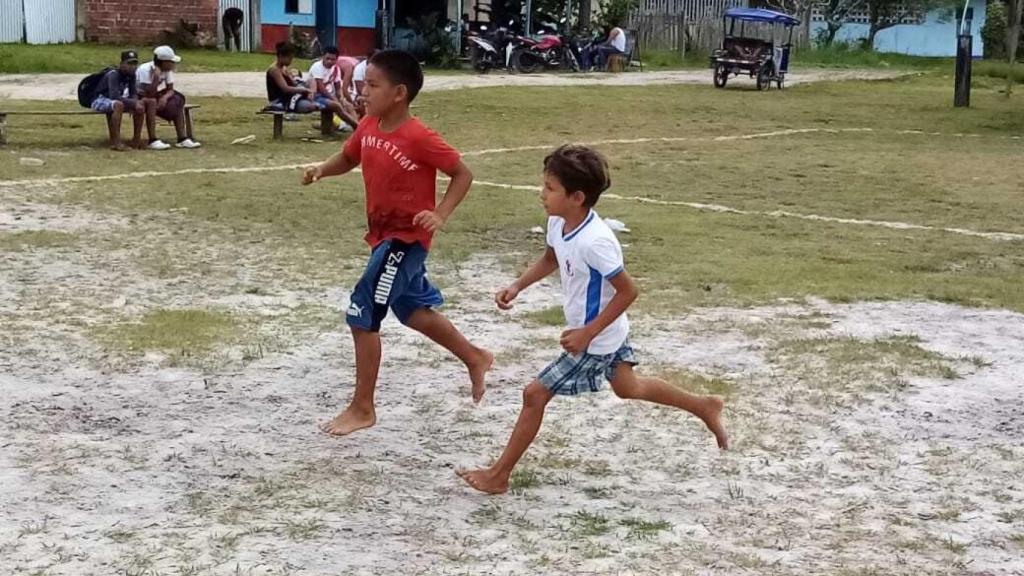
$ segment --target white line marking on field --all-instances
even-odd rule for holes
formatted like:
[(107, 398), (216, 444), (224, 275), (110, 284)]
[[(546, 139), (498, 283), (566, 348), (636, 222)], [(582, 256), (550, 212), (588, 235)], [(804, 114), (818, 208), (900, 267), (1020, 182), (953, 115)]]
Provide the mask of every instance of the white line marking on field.
[[(199, 168), (160, 172), (155, 171), (108, 175), (52, 178), (0, 181), (0, 186), (24, 186), (103, 181), (207, 173), (239, 173), (279, 171), (300, 169), (316, 163), (308, 163), (267, 166), (216, 168)], [(702, 142), (718, 142), (761, 139), (814, 133), (833, 134), (862, 133), (879, 133), (873, 128), (805, 128), (803, 129), (790, 129), (759, 133), (705, 138), (697, 137), (648, 137), (624, 139), (613, 139), (585, 142), (588, 146), (641, 144), (645, 143)], [(503, 148), (496, 148), (465, 152), (463, 157), (474, 157), (524, 151), (553, 150), (557, 144), (546, 144)], [(915, 130), (899, 130), (892, 133), (903, 135), (917, 135), (940, 136), (945, 135), (938, 132), (927, 132)], [(977, 134), (945, 134), (954, 137), (982, 137)], [(1005, 136), (1004, 138), (1016, 140), (1024, 139), (1020, 136)]]
[[(1024, 241), (1024, 234), (1005, 232), (986, 232), (960, 228), (939, 227), (894, 221), (885, 221), (834, 217), (814, 214), (803, 214), (780, 210), (768, 211), (758, 211), (744, 210), (722, 205), (677, 201), (668, 201), (638, 196), (624, 196), (612, 193), (606, 193), (601, 196), (607, 199), (658, 205), (684, 207), (702, 211), (740, 215), (779, 218), (789, 218), (812, 221), (851, 225), (870, 226), (899, 230), (936, 231), (1000, 241)], [(474, 185), (506, 189), (539, 192), (540, 186), (517, 185), (484, 181), (474, 181)]]
[(880, 227), (899, 230), (911, 230), (936, 231), (1002, 241), (1024, 241), (1024, 234), (1005, 232), (985, 232), (959, 228), (938, 227), (894, 221), (885, 221), (834, 217), (811, 214), (803, 214), (780, 210), (770, 211), (748, 211), (720, 205), (675, 201), (667, 201), (637, 196), (624, 196), (607, 193), (602, 196), (611, 199), (659, 205), (689, 207), (697, 210), (753, 216), (779, 217), (842, 224)]
[[(604, 197), (610, 199), (660, 205), (686, 207), (698, 210), (741, 215), (780, 218), (780, 217), (841, 224), (880, 227), (899, 230), (937, 231), (1001, 241), (1024, 241), (1024, 234), (1005, 232), (985, 232), (959, 228), (936, 227), (902, 222), (845, 218), (781, 211), (748, 211), (721, 205), (676, 201), (668, 201), (636, 196), (623, 196), (607, 192)], [(266, 172), (302, 169), (315, 163), (305, 163), (270, 166), (184, 169), (164, 172), (154, 171), (107, 175), (0, 181), (0, 186), (23, 186), (102, 181), (207, 173), (216, 174)], [(716, 142), (761, 139), (803, 134), (822, 133), (830, 134), (853, 133), (873, 133), (878, 131), (871, 128), (806, 128), (780, 130), (770, 132), (707, 138), (677, 137), (652, 137), (625, 139), (610, 139), (584, 143), (590, 146), (663, 142)], [(462, 156), (471, 157), (523, 151), (550, 150), (554, 145), (533, 145), (517, 147), (488, 149), (466, 152)], [(479, 186), (535, 192), (539, 190), (539, 186), (520, 185), (476, 180), (474, 184)], [(941, 136), (942, 133), (913, 130), (898, 130), (895, 134)], [(981, 137), (981, 135), (956, 133), (947, 135), (954, 137)], [(1022, 136), (1007, 136), (1008, 139), (1021, 140)], [(361, 172), (358, 168), (352, 172)]]

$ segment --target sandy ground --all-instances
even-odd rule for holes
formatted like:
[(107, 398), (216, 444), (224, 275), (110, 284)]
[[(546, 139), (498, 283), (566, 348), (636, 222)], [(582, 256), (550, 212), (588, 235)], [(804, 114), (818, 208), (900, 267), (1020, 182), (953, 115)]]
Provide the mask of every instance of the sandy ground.
[[(852, 303), (788, 302), (753, 309), (705, 308), (682, 317), (634, 316), (635, 341), (649, 370), (683, 369), (728, 382), (733, 451), (721, 454), (697, 421), (673, 410), (621, 402), (608, 392), (552, 404), (538, 443), (526, 457), (514, 494), (494, 498), (472, 493), (453, 474), (457, 467), (483, 464), (498, 453), (515, 419), (523, 386), (554, 354), (558, 328), (532, 325), (522, 315), (558, 304), (557, 289), (549, 283), (526, 293), (514, 314), (501, 314), (489, 303), (492, 291), (510, 280), (489, 254), (435, 272), (454, 301), (447, 313), (471, 338), (499, 353), (484, 405), (473, 407), (460, 365), (394, 322), (386, 325), (377, 428), (343, 440), (319, 434), (314, 423), (332, 415), (351, 392), (352, 350), (343, 322), (347, 286), (304, 281), (275, 268), (263, 245), (230, 245), (230, 231), (168, 213), (112, 218), (70, 204), (54, 205), (61, 189), (0, 189), (0, 234), (29, 230), (67, 231), (75, 242), (59, 247), (0, 253), (0, 573), (70, 575), (151, 574), (909, 574), (1024, 574), (1024, 315), (927, 302)], [(260, 319), (258, 355), (228, 344), (203, 368), (173, 365), (163, 353), (129, 357), (100, 345), (95, 329), (158, 308), (212, 308)], [(943, 359), (958, 378), (906, 375), (900, 365), (855, 366), (836, 375), (815, 356), (787, 356), (785, 343), (802, 338), (856, 340), (912, 336)], [(157, 273), (146, 263), (157, 249), (177, 254), (168, 271)]]
[[(624, 86), (678, 84), (711, 84), (711, 72), (702, 70), (677, 71), (612, 74), (541, 74), (435, 75), (426, 77), (424, 91), (503, 86)], [(228, 96), (262, 98), (266, 93), (264, 77), (259, 73), (234, 72), (230, 73), (178, 73), (176, 85), (186, 94), (194, 96)], [(38, 100), (75, 99), (77, 86), (84, 74), (39, 74), (35, 75), (0, 75), (0, 98)], [(790, 85), (812, 82), (853, 80), (881, 80), (904, 76), (906, 72), (878, 70), (836, 70), (815, 69), (794, 71), (786, 78)]]

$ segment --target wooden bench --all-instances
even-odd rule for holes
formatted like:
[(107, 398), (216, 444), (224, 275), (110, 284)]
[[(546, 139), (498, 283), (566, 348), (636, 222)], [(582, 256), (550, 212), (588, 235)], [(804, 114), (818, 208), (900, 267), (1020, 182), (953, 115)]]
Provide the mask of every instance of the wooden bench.
[[(56, 111), (52, 112), (34, 111), (0, 111), (0, 145), (7, 144), (8, 140), (7, 125), (7, 116), (12, 115), (55, 116), (99, 115), (104, 113), (83, 109), (75, 111)], [(186, 104), (184, 108), (184, 115), (186, 134), (187, 137), (194, 140), (194, 130), (193, 111), (202, 107), (195, 104)]]
[(285, 116), (288, 114), (311, 114), (319, 112), (320, 116), (320, 131), (322, 136), (329, 136), (334, 134), (334, 113), (329, 110), (315, 110), (303, 113), (297, 112), (289, 112), (267, 107), (256, 113), (259, 115), (273, 115), (273, 140), (279, 140), (283, 139), (283, 129)]

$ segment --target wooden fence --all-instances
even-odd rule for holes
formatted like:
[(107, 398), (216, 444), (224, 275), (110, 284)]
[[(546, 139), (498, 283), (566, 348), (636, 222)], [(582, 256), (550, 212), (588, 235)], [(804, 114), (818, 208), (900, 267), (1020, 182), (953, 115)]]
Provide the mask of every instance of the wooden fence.
[[(747, 6), (747, 0), (641, 0), (639, 7), (631, 12), (628, 19), (628, 28), (635, 32), (641, 53), (648, 50), (664, 50), (677, 52), (685, 55), (687, 51), (710, 52), (720, 47), (723, 39), (722, 18), (725, 11), (731, 8)], [(793, 41), (797, 48), (807, 45), (806, 26), (795, 30)]]

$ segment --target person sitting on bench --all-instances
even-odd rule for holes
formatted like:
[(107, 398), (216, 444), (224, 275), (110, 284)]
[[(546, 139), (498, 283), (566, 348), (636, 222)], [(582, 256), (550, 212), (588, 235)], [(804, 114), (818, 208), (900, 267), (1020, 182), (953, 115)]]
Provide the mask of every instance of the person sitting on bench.
[(236, 52), (241, 52), (242, 31), (242, 27), (244, 19), (244, 12), (240, 9), (236, 7), (228, 7), (225, 11), (222, 17), (222, 25), (225, 42), (225, 50), (231, 52), (232, 39), (236, 48)]
[(602, 71), (606, 66), (611, 56), (625, 54), (627, 45), (626, 34), (622, 28), (615, 27), (608, 30), (606, 41), (591, 46), (589, 50), (583, 53), (583, 69), (588, 70), (593, 66)]
[[(176, 147), (189, 149), (198, 148), (202, 145), (190, 139), (187, 135), (184, 111), (185, 105), (185, 97), (174, 89), (174, 69), (181, 58), (175, 54), (171, 46), (159, 46), (154, 51), (154, 59), (138, 67), (136, 77), (139, 92), (144, 100), (152, 100), (155, 107), (155, 115), (174, 124), (177, 136)], [(155, 135), (155, 117), (151, 119), (147, 118), (149, 132)]]
[[(134, 132), (132, 144), (137, 149), (143, 148), (141, 137), (144, 122), (148, 116), (155, 118), (155, 102), (139, 99), (136, 86), (136, 72), (139, 60), (136, 51), (129, 50), (121, 53), (121, 61), (118, 68), (109, 70), (100, 82), (90, 108), (96, 112), (106, 114), (107, 118), (111, 150), (124, 151), (129, 149), (122, 143), (121, 132), (122, 115), (127, 112), (132, 115)], [(156, 139), (154, 131), (150, 131), (150, 149), (161, 150), (171, 147)]]
[(276, 56), (276, 62), (266, 71), (266, 85), (269, 104), (268, 109), (305, 114), (319, 110), (319, 106), (314, 100), (314, 88), (300, 86), (289, 70), (296, 51), (295, 46), (287, 42), (280, 42), (275, 46)]
[(338, 63), (339, 58), (337, 48), (330, 46), (324, 49), (323, 57), (312, 65), (309, 71), (310, 87), (314, 89), (315, 101), (322, 110), (329, 110), (338, 116), (349, 126), (354, 130), (359, 125), (354, 108), (343, 98), (342, 81), (342, 71)]

